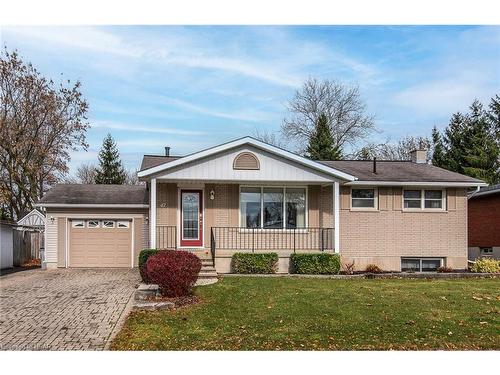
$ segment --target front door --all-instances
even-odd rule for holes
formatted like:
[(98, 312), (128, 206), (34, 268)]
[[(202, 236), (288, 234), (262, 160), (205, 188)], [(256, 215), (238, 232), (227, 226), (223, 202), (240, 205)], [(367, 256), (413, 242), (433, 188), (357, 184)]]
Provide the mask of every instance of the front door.
[(185, 247), (193, 246), (194, 247), (199, 247), (203, 246), (203, 201), (202, 196), (203, 194), (201, 190), (181, 190), (181, 215), (180, 219), (181, 223), (181, 235), (180, 246)]

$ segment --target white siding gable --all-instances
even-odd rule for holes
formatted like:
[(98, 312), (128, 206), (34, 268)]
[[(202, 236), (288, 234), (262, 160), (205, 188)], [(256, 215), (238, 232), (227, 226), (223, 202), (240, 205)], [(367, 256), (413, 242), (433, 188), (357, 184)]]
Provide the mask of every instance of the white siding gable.
[[(272, 182), (307, 182), (316, 183), (336, 181), (334, 177), (328, 175), (281, 157), (245, 144), (244, 146), (235, 148), (170, 169), (157, 175), (157, 179), (183, 180), (226, 181), (253, 181), (257, 182), (261, 181)], [(258, 158), (260, 165), (260, 170), (237, 170), (233, 169), (233, 162), (236, 156), (245, 151), (251, 152)]]

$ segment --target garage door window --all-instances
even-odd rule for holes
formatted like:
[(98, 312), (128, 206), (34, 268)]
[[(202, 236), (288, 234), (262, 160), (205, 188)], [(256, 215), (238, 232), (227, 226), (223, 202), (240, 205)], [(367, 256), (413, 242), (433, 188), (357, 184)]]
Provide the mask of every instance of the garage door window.
[(72, 223), (72, 227), (75, 228), (84, 228), (85, 224), (84, 226), (84, 220), (73, 220)]
[(115, 226), (115, 222), (110, 220), (103, 220), (102, 223), (103, 228), (114, 228)]
[(117, 221), (117, 227), (120, 228), (129, 228), (129, 221), (127, 220), (119, 220), (121, 221)]
[(99, 226), (99, 221), (97, 220), (88, 220), (87, 223), (87, 227), (90, 228), (98, 228)]

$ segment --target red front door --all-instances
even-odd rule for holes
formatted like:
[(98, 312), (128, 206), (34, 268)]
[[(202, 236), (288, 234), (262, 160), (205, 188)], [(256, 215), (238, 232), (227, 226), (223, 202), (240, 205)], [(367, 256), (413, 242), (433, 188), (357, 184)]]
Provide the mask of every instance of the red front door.
[(191, 246), (195, 247), (199, 247), (203, 246), (203, 194), (201, 190), (181, 190), (180, 204), (181, 210), (181, 218), (180, 216), (181, 226), (180, 228), (181, 234), (180, 246), (187, 247)]

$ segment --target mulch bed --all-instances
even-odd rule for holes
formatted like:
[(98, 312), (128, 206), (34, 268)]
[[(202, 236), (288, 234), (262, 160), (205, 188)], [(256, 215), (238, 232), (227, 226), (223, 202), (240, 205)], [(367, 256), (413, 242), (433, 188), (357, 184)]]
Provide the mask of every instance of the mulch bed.
[(146, 301), (153, 302), (170, 302), (174, 303), (176, 309), (177, 308), (192, 305), (197, 304), (201, 302), (201, 300), (198, 296), (194, 295), (189, 295), (191, 296), (173, 297), (150, 297), (146, 298)]

